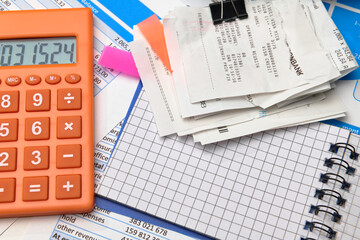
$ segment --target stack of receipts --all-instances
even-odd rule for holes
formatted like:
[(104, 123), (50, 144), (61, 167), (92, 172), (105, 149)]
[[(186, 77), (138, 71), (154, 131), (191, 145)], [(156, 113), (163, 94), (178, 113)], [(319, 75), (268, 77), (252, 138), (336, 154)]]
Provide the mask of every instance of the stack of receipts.
[(246, 19), (214, 25), (209, 7), (186, 7), (176, 8), (163, 19), (165, 42), (172, 70), (167, 69), (138, 27), (134, 26), (134, 40), (130, 46), (155, 118), (159, 134), (164, 136), (176, 133), (181, 136), (191, 134), (196, 142), (207, 144), (271, 129), (292, 126), (345, 116), (346, 109), (332, 91), (336, 80), (355, 70), (358, 66), (348, 46), (320, 0), (245, 0), (246, 7), (249, 17)]

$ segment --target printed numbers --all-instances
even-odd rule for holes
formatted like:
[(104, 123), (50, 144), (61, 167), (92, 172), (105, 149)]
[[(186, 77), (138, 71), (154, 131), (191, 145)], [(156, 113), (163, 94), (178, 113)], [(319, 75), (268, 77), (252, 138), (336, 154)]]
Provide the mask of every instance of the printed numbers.
[[(160, 227), (157, 227), (153, 225), (146, 222), (143, 222), (139, 220), (132, 218), (129, 222), (134, 225), (143, 227), (144, 229), (148, 230), (157, 234), (161, 234), (161, 235), (165, 236), (169, 233), (168, 232), (167, 230)], [(127, 232), (133, 235), (146, 240), (150, 238), (150, 235), (147, 234), (139, 231), (138, 233), (137, 230), (133, 228), (129, 228), (128, 226), (127, 231)], [(153, 237), (152, 240), (156, 240), (158, 238)]]

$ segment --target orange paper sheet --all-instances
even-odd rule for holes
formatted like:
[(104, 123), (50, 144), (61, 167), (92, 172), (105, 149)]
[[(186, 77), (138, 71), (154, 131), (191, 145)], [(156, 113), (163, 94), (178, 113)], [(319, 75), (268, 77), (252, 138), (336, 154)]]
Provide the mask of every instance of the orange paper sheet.
[(152, 16), (141, 22), (137, 25), (139, 28), (141, 32), (148, 42), (157, 55), (161, 60), (167, 69), (171, 72), (172, 72), (168, 54), (165, 39), (163, 26), (162, 24), (156, 15), (152, 15)]

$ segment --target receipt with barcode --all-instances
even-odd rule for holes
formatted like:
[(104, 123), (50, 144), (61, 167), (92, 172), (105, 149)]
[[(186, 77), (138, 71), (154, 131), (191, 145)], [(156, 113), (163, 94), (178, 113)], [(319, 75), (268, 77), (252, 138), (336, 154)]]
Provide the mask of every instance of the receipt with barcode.
[(268, 116), (265, 110), (263, 116), (254, 120), (232, 125), (211, 129), (193, 134), (194, 140), (195, 142), (199, 142), (203, 145), (240, 137), (258, 132), (272, 129), (289, 127), (293, 126), (331, 119), (337, 118), (345, 116), (346, 108), (333, 91), (330, 91), (325, 94), (326, 98), (321, 101), (315, 102), (295, 108), (269, 115)]
[[(174, 10), (175, 19), (174, 24), (165, 26), (165, 33), (170, 28), (176, 29), (184, 69), (187, 88), (191, 103), (212, 99), (251, 95), (254, 104), (265, 108), (290, 98), (294, 95), (307, 91), (342, 76), (331, 58), (329, 50), (320, 42), (311, 22), (298, 1), (273, 0), (275, 1), (263, 0), (253, 1), (247, 0), (246, 7), (249, 15), (247, 19), (217, 25), (213, 24), (209, 8), (178, 8)], [(271, 101), (267, 101), (269, 96), (273, 96)]]

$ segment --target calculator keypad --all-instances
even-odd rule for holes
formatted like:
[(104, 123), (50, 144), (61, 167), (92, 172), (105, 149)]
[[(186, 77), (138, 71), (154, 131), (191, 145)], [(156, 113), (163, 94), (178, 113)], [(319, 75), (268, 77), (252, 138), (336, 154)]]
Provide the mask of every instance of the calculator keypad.
[[(6, 173), (22, 171), (28, 174), (21, 177), (0, 177), (0, 204), (14, 202), (18, 199), (26, 203), (48, 201), (51, 196), (59, 201), (64, 201), (68, 199), (78, 199), (82, 197), (82, 174), (68, 174), (70, 170), (83, 168), (83, 145), (79, 141), (68, 144), (69, 140), (82, 138), (83, 119), (82, 110), (85, 106), (82, 98), (83, 90), (80, 84), (82, 77), (78, 74), (72, 73), (65, 76), (65, 81), (61, 83), (62, 77), (56, 74), (46, 75), (44, 83), (39, 75), (28, 75), (22, 84), (20, 77), (12, 76), (5, 79), (5, 84), (12, 87), (0, 91), (0, 143), (13, 142), (10, 147), (0, 147), (0, 173)], [(19, 85), (26, 86), (25, 90), (18, 91), (16, 87), (12, 90), (13, 86)], [(58, 169), (57, 175), (46, 174), (50, 169)], [(23, 147), (16, 146), (19, 142), (23, 142)], [(54, 139), (58, 142), (55, 146), (51, 143)], [(54, 178), (53, 182), (49, 181), (52, 176)], [(60, 171), (65, 171), (63, 175)], [(17, 196), (20, 190), (21, 194)]]
[(81, 76), (75, 73), (71, 73), (73, 74), (70, 74), (65, 77), (65, 81), (68, 83), (73, 84), (80, 82), (81, 78)]
[(25, 147), (24, 152), (24, 170), (41, 170), (48, 169), (49, 167), (49, 147), (47, 146), (36, 146), (34, 147)]
[(82, 102), (81, 101), (81, 97), (82, 93), (80, 88), (68, 88), (66, 89), (59, 89), (58, 92), (57, 97), (58, 95), (57, 108), (59, 110), (80, 110)]
[(82, 153), (81, 155), (82, 148), (80, 144), (74, 144), (70, 145), (61, 145), (57, 146), (56, 151), (56, 167), (60, 169), (63, 168), (76, 168), (81, 167), (82, 162), (81, 157)]
[(18, 112), (19, 110), (19, 91), (0, 91), (0, 113), (11, 113)]
[(45, 79), (45, 81), (49, 84), (58, 84), (61, 80), (61, 76), (60, 76), (56, 74), (52, 74), (48, 75)]
[(42, 79), (41, 78), (40, 76), (35, 75), (31, 75), (29, 76), (25, 79), (25, 82), (30, 85), (36, 85), (40, 83)]
[(29, 118), (25, 119), (25, 140), (48, 140), (50, 137), (50, 118), (48, 117), (41, 117), (37, 118)]
[(46, 176), (43, 176), (39, 177), (25, 177), (23, 180), (23, 200), (26, 201), (36, 201), (47, 200), (48, 198), (48, 194), (49, 186), (48, 188), (49, 182), (49, 178)]
[(15, 182), (16, 182), (15, 178), (0, 178), (0, 203), (13, 202), (15, 201)]
[(81, 196), (81, 176), (79, 175), (61, 175), (56, 177), (56, 198), (59, 199), (69, 199), (80, 198)]
[(30, 112), (41, 111), (49, 111), (50, 109), (50, 90), (48, 89), (40, 89), (36, 90), (30, 90), (26, 91), (26, 111)]
[(17, 155), (17, 149), (15, 148), (0, 148), (0, 172), (16, 171)]
[(81, 116), (63, 116), (57, 118), (57, 138), (62, 139), (82, 138), (81, 137), (82, 133), (81, 129), (82, 125), (82, 120)]
[(5, 83), (10, 86), (16, 86), (20, 84), (22, 80), (21, 79), (20, 77), (16, 76), (10, 76), (5, 79)]
[(18, 119), (0, 119), (0, 142), (17, 141), (18, 137)]

